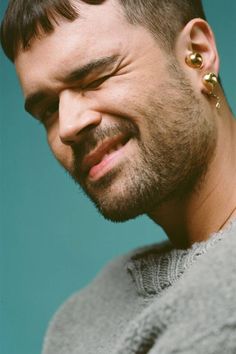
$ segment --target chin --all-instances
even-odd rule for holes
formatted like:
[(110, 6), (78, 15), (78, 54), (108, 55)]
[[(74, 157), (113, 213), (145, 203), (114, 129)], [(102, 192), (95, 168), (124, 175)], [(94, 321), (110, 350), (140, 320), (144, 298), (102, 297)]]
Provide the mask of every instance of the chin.
[(143, 212), (136, 210), (131, 210), (130, 207), (127, 211), (127, 208), (114, 208), (114, 205), (112, 208), (102, 207), (99, 205), (95, 204), (96, 207), (100, 214), (107, 220), (117, 223), (125, 222), (136, 218), (137, 217), (143, 214)]
[(116, 195), (110, 193), (110, 195), (106, 194), (102, 197), (95, 200), (91, 198), (92, 201), (100, 214), (106, 219), (113, 222), (123, 222), (134, 219), (139, 216), (144, 214), (148, 211), (144, 208), (146, 204), (139, 200), (135, 200), (131, 196), (122, 194)]

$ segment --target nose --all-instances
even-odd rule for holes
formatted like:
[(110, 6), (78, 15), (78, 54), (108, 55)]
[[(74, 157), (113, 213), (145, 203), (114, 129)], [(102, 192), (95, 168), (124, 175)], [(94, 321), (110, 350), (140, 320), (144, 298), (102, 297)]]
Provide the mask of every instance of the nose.
[(91, 126), (95, 126), (100, 124), (101, 120), (101, 113), (92, 108), (87, 99), (83, 97), (78, 93), (70, 90), (66, 90), (60, 95), (59, 114), (59, 132), (60, 138), (63, 143), (67, 145), (72, 145), (80, 140), (80, 133), (87, 128)]

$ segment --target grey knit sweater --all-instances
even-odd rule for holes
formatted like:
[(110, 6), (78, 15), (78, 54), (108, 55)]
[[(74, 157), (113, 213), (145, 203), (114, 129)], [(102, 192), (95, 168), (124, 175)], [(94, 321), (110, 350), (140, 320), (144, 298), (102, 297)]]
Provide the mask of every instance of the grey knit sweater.
[(88, 287), (71, 297), (59, 310), (54, 317), (49, 327), (44, 344), (43, 354), (180, 354), (236, 354), (236, 220), (224, 232), (220, 232), (211, 236), (208, 241), (194, 244), (189, 250), (174, 250), (168, 242), (137, 250), (119, 258), (108, 265)]

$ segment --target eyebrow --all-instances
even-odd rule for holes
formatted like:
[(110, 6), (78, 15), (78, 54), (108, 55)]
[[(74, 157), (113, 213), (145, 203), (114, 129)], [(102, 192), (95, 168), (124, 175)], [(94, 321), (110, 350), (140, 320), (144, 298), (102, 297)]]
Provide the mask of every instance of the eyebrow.
[(118, 60), (119, 56), (118, 55), (114, 55), (114, 56), (100, 58), (92, 61), (88, 63), (83, 66), (76, 69), (70, 73), (63, 79), (61, 80), (67, 83), (72, 83), (75, 81), (81, 81), (83, 80), (89, 75), (95, 71), (104, 69), (108, 66), (115, 64)]
[[(107, 67), (111, 65), (113, 65), (117, 63), (119, 56), (117, 55), (112, 55), (114, 56), (100, 58), (92, 61), (74, 70), (67, 75), (63, 78), (58, 79), (67, 84), (72, 84), (75, 82), (81, 81), (83, 80), (91, 74), (99, 70), (103, 70)], [(40, 91), (33, 93), (28, 96), (25, 101), (24, 107), (26, 111), (32, 114), (33, 111), (35, 106), (48, 97), (47, 92), (43, 91)]]

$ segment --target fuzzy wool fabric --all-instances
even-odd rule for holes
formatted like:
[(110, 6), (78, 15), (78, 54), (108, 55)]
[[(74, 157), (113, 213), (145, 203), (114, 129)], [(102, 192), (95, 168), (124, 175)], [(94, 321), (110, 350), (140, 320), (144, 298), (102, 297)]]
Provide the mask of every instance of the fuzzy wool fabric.
[(194, 354), (236, 354), (236, 219), (227, 229), (211, 236), (207, 241), (195, 244), (187, 250), (180, 250), (174, 249), (169, 242), (150, 246), (134, 251), (110, 263), (97, 277), (90, 285), (70, 298), (58, 311), (51, 322), (44, 343), (43, 354)]

